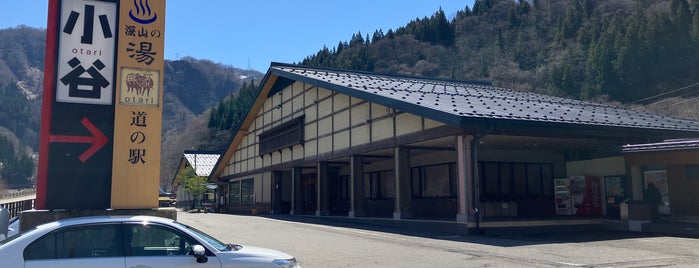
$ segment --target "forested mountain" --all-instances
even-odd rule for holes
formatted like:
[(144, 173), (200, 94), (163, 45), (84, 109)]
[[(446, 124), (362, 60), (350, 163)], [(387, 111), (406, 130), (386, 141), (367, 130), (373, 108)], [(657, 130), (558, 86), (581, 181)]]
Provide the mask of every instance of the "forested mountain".
[[(341, 41), (333, 48), (325, 47), (300, 62), (304, 65), (392, 74), (400, 74), (463, 80), (483, 80), (510, 89), (531, 91), (572, 98), (616, 103), (638, 109), (644, 109), (687, 118), (699, 119), (699, 111), (696, 107), (699, 84), (699, 6), (699, 0), (476, 0), (472, 9), (467, 6), (449, 19), (441, 8), (430, 17), (418, 18), (395, 30), (378, 29), (372, 35), (359, 33), (353, 34), (349, 41)], [(241, 90), (240, 95), (225, 99), (212, 110), (209, 127), (224, 130), (234, 129), (248, 107), (251, 96), (244, 94), (247, 90)]]
[(35, 172), (34, 160), (31, 148), (37, 150), (40, 116), (40, 101), (37, 97), (40, 93), (43, 76), (44, 49), (45, 31), (26, 27), (0, 30), (0, 190), (6, 187), (21, 187), (29, 183), (27, 179), (32, 177)]
[[(699, 111), (696, 107), (699, 70), (699, 8), (699, 0), (476, 0), (474, 5), (450, 15), (439, 9), (431, 17), (417, 18), (396, 29), (380, 29), (372, 33), (358, 33), (330, 48), (326, 47), (298, 62), (305, 65), (393, 74), (402, 74), (450, 79), (490, 81), (497, 86), (574, 98), (616, 103), (699, 120)], [(163, 150), (161, 164), (161, 182), (166, 186), (172, 177), (183, 150), (219, 150), (226, 146), (231, 134), (244, 115), (263, 74), (255, 71), (246, 71), (205, 60), (184, 58), (176, 61), (166, 61), (164, 79)], [(21, 27), (0, 30), (0, 155), (8, 153), (11, 144), (16, 155), (37, 150), (43, 73), (45, 30)], [(0, 158), (0, 162), (15, 161), (18, 171), (26, 157)]]
[[(32, 176), (36, 171), (33, 153), (38, 151), (40, 118), (42, 95), (46, 30), (20, 26), (14, 28), (0, 29), (0, 182), (10, 186), (28, 183), (26, 179)], [(211, 61), (186, 57), (180, 60), (165, 61), (164, 82), (163, 132), (163, 144), (170, 140), (178, 140), (174, 135), (181, 135), (188, 125), (225, 97), (238, 90), (248, 79), (259, 79), (264, 75), (256, 71), (244, 70), (215, 63)], [(191, 147), (190, 140), (185, 144), (171, 144), (168, 148), (164, 147), (161, 161), (165, 165), (174, 166), (181, 156), (182, 151)]]
[(430, 17), (418, 18), (395, 30), (377, 30), (372, 35), (354, 34), (349, 42), (342, 42), (330, 49), (326, 47), (303, 60), (301, 64), (334, 68), (470, 80), (487, 80), (498, 86), (575, 98), (617, 101), (625, 103), (633, 102), (696, 83), (699, 72), (699, 14), (699, 0), (690, 0), (476, 0), (472, 9), (468, 7), (458, 12), (450, 20), (441, 9)]
[[(644, 109), (687, 118), (699, 119), (699, 109), (695, 108), (699, 83), (699, 6), (699, 0), (476, 0), (472, 9), (467, 6), (449, 19), (441, 8), (430, 17), (418, 18), (395, 30), (378, 29), (372, 34), (353, 33), (349, 41), (341, 41), (333, 48), (325, 47), (301, 61), (302, 65), (392, 74), (400, 74), (463, 80), (483, 80), (510, 89), (531, 91), (572, 98), (616, 103), (638, 109)], [(241, 89), (240, 95), (227, 98), (213, 109), (208, 127), (221, 130), (233, 130), (248, 108), (250, 96)]]

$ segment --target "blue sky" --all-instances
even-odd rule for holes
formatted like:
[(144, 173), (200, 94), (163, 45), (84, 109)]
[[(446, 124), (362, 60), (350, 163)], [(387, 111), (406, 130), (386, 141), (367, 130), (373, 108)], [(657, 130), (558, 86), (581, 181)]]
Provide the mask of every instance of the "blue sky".
[[(376, 29), (381, 29), (385, 32), (389, 29), (395, 29), (418, 17), (430, 16), (441, 7), (449, 19), (459, 10), (463, 10), (467, 5), (472, 8), (473, 0), (460, 1), (456, 0), (418, 0), (412, 1), (398, 0), (355, 0), (351, 1), (311, 0), (286, 1), (280, 0), (244, 1), (228, 0), (168, 0), (166, 6), (165, 59), (177, 59), (187, 56), (211, 61), (244, 69), (248, 68), (265, 72), (272, 61), (288, 63), (299, 62), (307, 56), (314, 54), (325, 45), (329, 48), (336, 46), (340, 41), (349, 41), (353, 33), (372, 34)], [(0, 10), (0, 29), (24, 25), (46, 29), (48, 0), (3, 0)]]

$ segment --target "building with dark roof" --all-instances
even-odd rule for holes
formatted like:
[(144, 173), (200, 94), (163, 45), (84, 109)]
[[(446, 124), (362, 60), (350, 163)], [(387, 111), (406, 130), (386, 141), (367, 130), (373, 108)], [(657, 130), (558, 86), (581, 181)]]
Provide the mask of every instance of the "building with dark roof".
[[(634, 188), (633, 196), (636, 201), (644, 200), (645, 190), (649, 183), (653, 183), (659, 190), (662, 196), (662, 202), (659, 207), (659, 214), (669, 219), (699, 223), (699, 199), (696, 192), (699, 188), (699, 139), (674, 139), (648, 143), (623, 145), (622, 149), (630, 176), (634, 184), (640, 186)], [(647, 218), (639, 220), (652, 220)]]
[[(699, 136), (699, 122), (611, 106), (496, 87), (484, 82), (443, 80), (339, 70), (273, 63), (261, 83), (254, 101), (213, 171), (210, 179), (222, 185), (226, 211), (271, 213), (345, 216), (349, 218), (438, 219), (460, 223), (471, 228), (497, 227), (501, 219), (537, 219), (538, 224), (561, 223), (557, 213), (556, 179), (578, 175), (599, 177), (625, 175), (621, 145)], [(603, 206), (603, 187), (596, 190), (597, 206)], [(587, 216), (602, 216), (607, 212), (603, 209)], [(626, 180), (623, 187), (639, 187)], [(587, 218), (580, 222), (598, 223)]]

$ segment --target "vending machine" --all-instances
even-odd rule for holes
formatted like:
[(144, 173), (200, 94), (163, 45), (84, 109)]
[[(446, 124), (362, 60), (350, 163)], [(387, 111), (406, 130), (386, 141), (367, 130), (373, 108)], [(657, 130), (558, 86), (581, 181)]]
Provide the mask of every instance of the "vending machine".
[(573, 203), (574, 213), (575, 215), (588, 216), (602, 215), (602, 203), (601, 182), (600, 178), (588, 176), (570, 176), (571, 199)]
[(584, 176), (571, 176), (570, 178), (554, 179), (554, 191), (556, 206), (556, 215), (576, 215), (587, 216), (602, 215), (602, 210), (601, 181), (598, 177)]
[(555, 211), (557, 215), (571, 215), (574, 213), (572, 204), (570, 186), (570, 178), (563, 178), (561, 179), (555, 179), (554, 182)]
[(608, 218), (619, 219), (621, 218), (621, 203), (627, 199), (626, 195), (625, 182), (625, 177), (622, 175), (615, 176), (604, 176), (605, 186), (605, 190), (606, 210), (606, 214)]

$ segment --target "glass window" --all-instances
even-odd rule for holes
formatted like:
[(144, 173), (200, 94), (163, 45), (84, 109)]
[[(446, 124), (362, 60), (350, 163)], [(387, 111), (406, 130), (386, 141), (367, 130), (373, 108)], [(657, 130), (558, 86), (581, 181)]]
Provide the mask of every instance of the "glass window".
[(485, 196), (492, 196), (494, 197), (499, 195), (500, 191), (500, 180), (499, 167), (498, 163), (484, 163), (482, 168), (480, 169), (482, 174), (483, 181), (484, 181), (483, 185)]
[(387, 171), (382, 171), (366, 173), (364, 175), (364, 198), (371, 199), (378, 199), (395, 198), (395, 183), (394, 172), (391, 170)]
[(254, 183), (254, 178), (244, 180), (232, 182), (230, 183), (229, 188), (230, 204), (255, 204)]
[(24, 251), (24, 256), (25, 260), (73, 258), (117, 257), (123, 255), (123, 247), (120, 224), (105, 224), (103, 225), (94, 225), (70, 227), (58, 230), (48, 234), (40, 238), (28, 246)]
[(553, 164), (547, 163), (519, 163), (497, 162), (479, 162), (479, 178), (482, 183), (482, 187), (481, 191), (483, 199), (492, 201), (514, 199), (524, 197), (549, 197), (553, 195), (553, 181), (554, 171)]
[(512, 165), (508, 163), (501, 163), (499, 164), (500, 170), (500, 195), (503, 196), (508, 196), (512, 195), (512, 189), (511, 191), (512, 183), (511, 179), (512, 177)]
[(424, 193), (423, 194), (424, 197), (440, 197), (451, 196), (451, 187), (450, 170), (449, 165), (437, 165), (435, 166), (431, 166), (425, 167)]
[(413, 196), (418, 197), (449, 197), (456, 196), (456, 187), (455, 166), (453, 163), (419, 167), (412, 168), (412, 182)]
[(339, 190), (338, 188), (340, 199), (343, 200), (349, 200), (349, 182), (350, 184), (349, 176), (345, 175), (343, 175), (339, 177)]
[(242, 199), (241, 203), (244, 204), (254, 204), (255, 202), (254, 185), (254, 179), (246, 179), (242, 181), (241, 182), (241, 199)]
[(222, 242), (215, 238), (197, 229), (187, 225), (177, 222), (173, 222), (185, 228), (194, 233), (201, 239), (202, 239), (211, 245), (215, 248), (220, 251), (230, 251), (231, 249), (226, 243)]
[(192, 247), (196, 244), (194, 240), (171, 228), (163, 226), (150, 224), (146, 225), (142, 224), (129, 224), (127, 230), (125, 238), (128, 247), (132, 256), (172, 256), (189, 255)]
[(241, 200), (240, 191), (240, 181), (234, 181), (236, 182), (231, 182), (229, 185), (229, 200), (230, 204), (240, 204)]
[(392, 171), (386, 171), (378, 174), (380, 178), (380, 185), (381, 183), (380, 190), (381, 190), (380, 195), (381, 198), (394, 198), (395, 196), (395, 183), (394, 172)]
[(364, 174), (364, 189), (363, 194), (364, 192), (364, 198), (372, 198), (372, 193), (371, 188), (372, 190), (372, 183), (371, 185), (372, 180), (371, 179), (372, 175), (371, 173), (368, 173)]
[(552, 196), (553, 194), (553, 165), (547, 164), (543, 164), (541, 170), (542, 179), (543, 187), (543, 191), (544, 196)]
[(420, 197), (422, 193), (421, 178), (421, 173), (422, 169), (420, 168), (413, 168), (411, 169), (412, 189), (412, 195), (415, 197)]
[(513, 181), (514, 195), (519, 196), (526, 196), (527, 191), (526, 182), (526, 166), (525, 164), (515, 163), (517, 164), (513, 164)]
[(264, 132), (259, 135), (259, 145), (260, 155), (269, 153), (286, 148), (292, 147), (294, 145), (299, 144), (303, 144), (304, 140), (304, 128), (305, 116), (300, 116)]
[(537, 164), (528, 164), (527, 167), (527, 195), (532, 196), (538, 196), (542, 195), (542, 184), (541, 169), (541, 165)]

